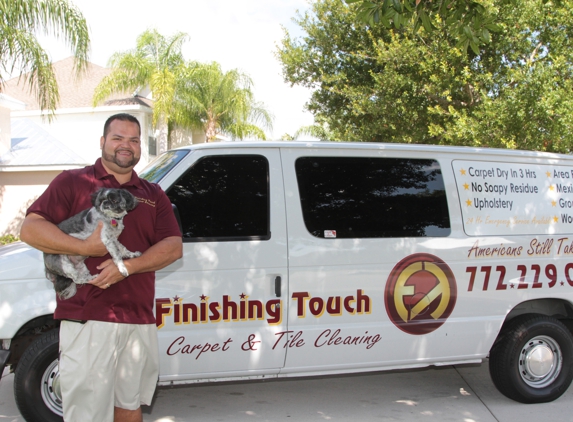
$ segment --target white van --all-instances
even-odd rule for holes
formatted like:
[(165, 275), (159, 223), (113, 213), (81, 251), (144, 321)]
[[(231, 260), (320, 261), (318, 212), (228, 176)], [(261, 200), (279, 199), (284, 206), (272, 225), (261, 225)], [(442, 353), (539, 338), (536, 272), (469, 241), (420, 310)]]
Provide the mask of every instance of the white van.
[[(388, 144), (301, 142), (234, 143), (201, 144), (170, 151), (157, 158), (141, 175), (163, 186), (181, 223), (185, 256), (156, 275), (156, 315), (160, 352), (160, 386), (211, 381), (338, 374), (478, 362), (488, 357), (492, 380), (503, 394), (522, 403), (553, 401), (566, 391), (573, 377), (573, 171), (573, 159), (569, 156), (522, 151)], [(44, 278), (42, 254), (21, 243), (0, 249), (0, 363), (14, 369), (16, 402), (27, 421), (62, 420), (57, 363), (58, 342), (57, 323), (52, 317), (56, 299), (51, 284)]]

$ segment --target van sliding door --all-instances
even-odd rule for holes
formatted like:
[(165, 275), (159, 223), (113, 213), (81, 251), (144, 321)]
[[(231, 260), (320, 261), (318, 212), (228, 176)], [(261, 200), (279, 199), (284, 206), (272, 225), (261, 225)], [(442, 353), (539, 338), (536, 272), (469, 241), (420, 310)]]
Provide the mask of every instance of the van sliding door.
[(447, 240), (451, 232), (446, 194), (439, 163), (431, 158), (393, 155), (362, 149), (319, 148), (313, 149), (286, 149), (282, 150), (289, 233), (289, 340), (286, 365), (282, 373), (314, 372), (318, 373), (339, 372), (413, 364), (438, 356), (445, 330), (438, 330), (452, 311), (456, 299), (455, 284), (449, 270), (436, 254), (429, 241), (435, 239)]

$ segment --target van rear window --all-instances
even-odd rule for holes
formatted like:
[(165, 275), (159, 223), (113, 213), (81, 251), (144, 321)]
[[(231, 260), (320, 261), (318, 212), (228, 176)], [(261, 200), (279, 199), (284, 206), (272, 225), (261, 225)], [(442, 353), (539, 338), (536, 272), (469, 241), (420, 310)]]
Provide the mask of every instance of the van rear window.
[(443, 237), (450, 235), (450, 221), (445, 190), (440, 167), (438, 161), (425, 159), (350, 157), (303, 157), (296, 160), (296, 172), (304, 221), (307, 229), (313, 235), (320, 238), (373, 238), (424, 237), (428, 236)]

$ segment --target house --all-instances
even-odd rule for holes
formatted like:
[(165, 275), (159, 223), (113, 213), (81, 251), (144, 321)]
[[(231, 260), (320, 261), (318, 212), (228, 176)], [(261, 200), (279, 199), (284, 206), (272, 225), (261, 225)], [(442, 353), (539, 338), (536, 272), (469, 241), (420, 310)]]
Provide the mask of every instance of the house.
[(45, 189), (50, 182), (63, 170), (83, 167), (93, 163), (101, 154), (99, 143), (105, 121), (111, 115), (122, 112), (134, 115), (141, 122), (142, 158), (135, 171), (140, 170), (157, 154), (152, 122), (152, 101), (145, 96), (126, 93), (114, 96), (100, 106), (92, 108), (92, 98), (96, 85), (112, 71), (89, 62), (85, 73), (77, 77), (73, 67), (73, 57), (53, 63), (60, 94), (60, 100), (53, 119), (49, 120), (40, 110), (37, 100), (27, 89), (27, 85), (18, 78), (7, 80), (0, 94), (0, 236), (11, 234), (18, 235), (27, 208)]

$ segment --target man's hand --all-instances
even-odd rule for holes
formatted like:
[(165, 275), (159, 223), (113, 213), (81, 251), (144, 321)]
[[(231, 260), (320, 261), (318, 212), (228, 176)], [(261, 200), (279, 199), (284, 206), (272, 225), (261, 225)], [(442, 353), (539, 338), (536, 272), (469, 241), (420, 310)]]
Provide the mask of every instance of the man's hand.
[(103, 226), (103, 222), (99, 221), (98, 225), (94, 231), (89, 237), (84, 240), (84, 246), (86, 253), (82, 256), (99, 257), (106, 255), (108, 251), (101, 239), (101, 233)]
[[(154, 271), (161, 269), (178, 259), (182, 256), (182, 239), (178, 236), (163, 239), (144, 252), (141, 256), (123, 261), (129, 274), (133, 274)], [(101, 270), (99, 275), (89, 283), (102, 289), (106, 289), (119, 282), (125, 278), (119, 271), (113, 260), (109, 259), (99, 265), (96, 269)]]
[(95, 279), (94, 279), (88, 283), (91, 284), (102, 289), (106, 289), (125, 278), (119, 271), (112, 259), (108, 259), (96, 267), (100, 272)]

